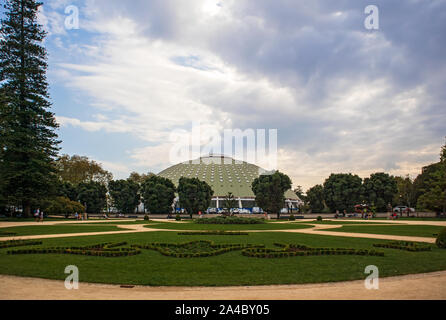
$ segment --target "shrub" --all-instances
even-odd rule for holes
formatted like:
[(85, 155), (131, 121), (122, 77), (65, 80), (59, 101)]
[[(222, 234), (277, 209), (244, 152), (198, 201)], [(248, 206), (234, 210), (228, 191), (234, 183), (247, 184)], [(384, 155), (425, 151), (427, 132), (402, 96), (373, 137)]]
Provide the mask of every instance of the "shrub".
[(24, 246), (37, 245), (42, 244), (42, 241), (36, 240), (12, 240), (8, 241), (5, 241), (0, 243), (0, 249), (3, 248), (7, 248), (20, 246)]
[(323, 220), (322, 216), (318, 216), (317, 219), (317, 221), (323, 221)]
[(404, 250), (412, 252), (425, 251), (429, 251), (431, 250), (431, 246), (426, 244), (422, 244), (413, 242), (401, 241), (391, 241), (393, 242), (377, 244), (373, 244), (374, 247), (379, 247), (384, 248), (395, 249)]
[(50, 201), (44, 209), (44, 211), (48, 213), (49, 214), (62, 214), (66, 215), (75, 214), (76, 212), (80, 213), (85, 212), (85, 207), (78, 202), (74, 201), (72, 201), (69, 199), (65, 197), (56, 197), (56, 198)]
[(181, 221), (181, 217), (179, 213), (177, 213), (176, 216), (175, 220), (177, 221)]
[(144, 220), (148, 221), (149, 220), (149, 216), (150, 215), (146, 214), (145, 213)]
[(193, 232), (195, 231), (189, 232), (179, 232), (178, 235), (249, 235), (249, 233), (245, 232), (240, 232), (224, 231), (217, 230), (213, 231), (201, 231)]
[(446, 249), (446, 228), (444, 228), (439, 234), (436, 240), (436, 245), (440, 248)]
[(295, 214), (291, 214), (289, 218), (290, 221), (295, 221), (296, 219), (294, 215)]
[(261, 224), (265, 223), (264, 219), (253, 218), (235, 217), (215, 217), (213, 218), (209, 218), (199, 219), (195, 221), (196, 223), (201, 224)]

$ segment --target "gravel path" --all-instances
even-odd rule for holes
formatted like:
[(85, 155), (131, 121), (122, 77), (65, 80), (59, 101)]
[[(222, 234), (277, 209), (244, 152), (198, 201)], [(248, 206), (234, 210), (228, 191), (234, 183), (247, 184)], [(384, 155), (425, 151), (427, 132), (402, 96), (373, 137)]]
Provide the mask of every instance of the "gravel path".
[(392, 277), (379, 279), (379, 290), (366, 290), (363, 280), (320, 284), (290, 285), (256, 286), (230, 287), (159, 287), (137, 286), (130, 288), (122, 288), (117, 285), (108, 285), (85, 283), (80, 283), (78, 290), (66, 290), (63, 281), (0, 275), (0, 300), (28, 299), (39, 300), (157, 300), (310, 300), (314, 299), (321, 300), (377, 300), (388, 299), (417, 300), (421, 299), (434, 300), (446, 300), (446, 271), (438, 272)]
[[(435, 238), (424, 237), (406, 236), (375, 234), (359, 233), (339, 232), (327, 231), (327, 229), (333, 229), (342, 227), (342, 224), (336, 225), (314, 224), (312, 228), (304, 229), (268, 230), (249, 230), (245, 231), (241, 230), (241, 232), (283, 232), (322, 235), (343, 237), (366, 238), (391, 240), (410, 241), (418, 242), (435, 243)], [(19, 236), (7, 237), (1, 237), (0, 241), (15, 240), (26, 240), (52, 238), (77, 237), (82, 236), (107, 235), (145, 232), (166, 231), (180, 232), (185, 230), (161, 229), (143, 227), (147, 225), (129, 224), (127, 225), (117, 225), (117, 227), (127, 230), (97, 232), (75, 233), (40, 235)], [(94, 221), (52, 221), (40, 223), (32, 222), (19, 223), (15, 222), (0, 222), (0, 228), (2, 228), (19, 225), (19, 226), (52, 225), (72, 223), (80, 224), (85, 223), (91, 223), (118, 222), (115, 220), (98, 220)], [(389, 221), (384, 221), (383, 225), (398, 224), (421, 225), (427, 225), (446, 226), (446, 222), (440, 221)], [(342, 220), (347, 221), (357, 222), (359, 226), (362, 222), (367, 222), (367, 220)], [(303, 222), (311, 225), (312, 220)], [(125, 221), (137, 221), (135, 220), (119, 220), (120, 222)], [(277, 222), (280, 223), (294, 223), (292, 222)], [(342, 222), (339, 220), (330, 220), (337, 221)], [(191, 232), (195, 230), (187, 230)], [(350, 226), (355, 224), (348, 224)]]

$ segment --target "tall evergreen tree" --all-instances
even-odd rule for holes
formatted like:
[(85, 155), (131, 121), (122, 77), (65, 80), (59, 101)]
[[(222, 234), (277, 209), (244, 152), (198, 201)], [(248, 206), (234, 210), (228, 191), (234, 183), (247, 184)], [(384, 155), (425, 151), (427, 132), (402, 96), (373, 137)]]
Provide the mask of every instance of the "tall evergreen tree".
[(47, 62), (47, 56), (46, 51), (42, 44), (46, 34), (41, 25), (37, 24), (37, 14), (40, 4), (34, 0), (5, 0), (5, 18), (1, 20), (0, 61), (0, 175), (2, 193), (8, 204), (22, 206), (26, 215), (30, 214), (31, 206), (38, 203), (42, 199), (46, 197), (54, 184), (55, 174), (54, 159), (57, 155), (58, 147), (57, 135), (54, 130), (58, 127), (53, 113), (49, 111), (51, 104), (49, 100), (48, 87), (46, 78)]

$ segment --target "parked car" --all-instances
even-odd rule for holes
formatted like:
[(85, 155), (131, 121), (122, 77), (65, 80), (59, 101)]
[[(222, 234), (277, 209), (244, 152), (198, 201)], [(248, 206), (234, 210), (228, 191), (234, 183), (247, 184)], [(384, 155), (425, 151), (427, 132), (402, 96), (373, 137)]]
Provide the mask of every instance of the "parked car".
[(406, 206), (395, 206), (397, 207), (393, 208), (393, 211), (399, 213), (406, 213), (408, 208), (410, 211), (410, 213), (414, 213), (415, 211), (415, 209), (414, 208), (410, 208)]

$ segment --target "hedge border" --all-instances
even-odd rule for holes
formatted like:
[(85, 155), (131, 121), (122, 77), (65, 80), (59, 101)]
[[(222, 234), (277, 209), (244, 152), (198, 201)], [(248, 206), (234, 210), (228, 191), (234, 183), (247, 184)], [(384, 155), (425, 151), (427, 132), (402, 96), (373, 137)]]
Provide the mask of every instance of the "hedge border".
[[(195, 258), (215, 256), (220, 255), (227, 252), (241, 250), (247, 248), (259, 248), (264, 247), (264, 245), (244, 244), (215, 244), (214, 242), (207, 240), (198, 240), (196, 241), (192, 241), (180, 243), (160, 243), (156, 242), (143, 245), (132, 245), (132, 247), (143, 249), (153, 250), (157, 251), (163, 255), (166, 256), (178, 258)], [(184, 247), (191, 244), (195, 244), (196, 243), (205, 243), (209, 244), (212, 248), (217, 250), (206, 252), (200, 252), (196, 253), (182, 252), (184, 253), (170, 251), (169, 248), (174, 247)]]
[(197, 219), (196, 218), (195, 223), (200, 224), (208, 224), (229, 225), (241, 225), (260, 224), (264, 224), (266, 223), (265, 219), (261, 218), (256, 218), (234, 217), (214, 217), (212, 218), (205, 218)]
[(431, 247), (430, 245), (426, 245), (413, 242), (401, 241), (392, 241), (394, 242), (387, 243), (373, 244), (374, 247), (403, 250), (413, 252), (427, 251), (431, 251)]
[(113, 257), (131, 256), (136, 255), (141, 253), (140, 249), (131, 247), (129, 248), (116, 248), (127, 244), (127, 242), (119, 242), (117, 243), (104, 243), (93, 245), (81, 247), (59, 247), (39, 248), (16, 250), (11, 250), (6, 253), (10, 255), (23, 254), (69, 254), (90, 256)]
[[(295, 244), (274, 243), (274, 245), (281, 247), (282, 249), (276, 250), (278, 249), (252, 248), (247, 248), (242, 250), (242, 255), (250, 257), (261, 258), (282, 258), (298, 256), (305, 256), (328, 255), (351, 255), (374, 256), (384, 256), (384, 252), (373, 250), (363, 249), (341, 248), (314, 248), (303, 245)], [(303, 251), (291, 251), (292, 248), (299, 249)]]
[(4, 241), (0, 242), (0, 249), (13, 247), (33, 245), (38, 245), (42, 244), (42, 241), (36, 240), (7, 240), (9, 241)]
[(215, 230), (217, 231), (208, 231), (186, 232), (182, 232), (176, 233), (179, 235), (249, 235), (249, 233), (247, 232), (241, 232), (225, 231), (221, 231)]

